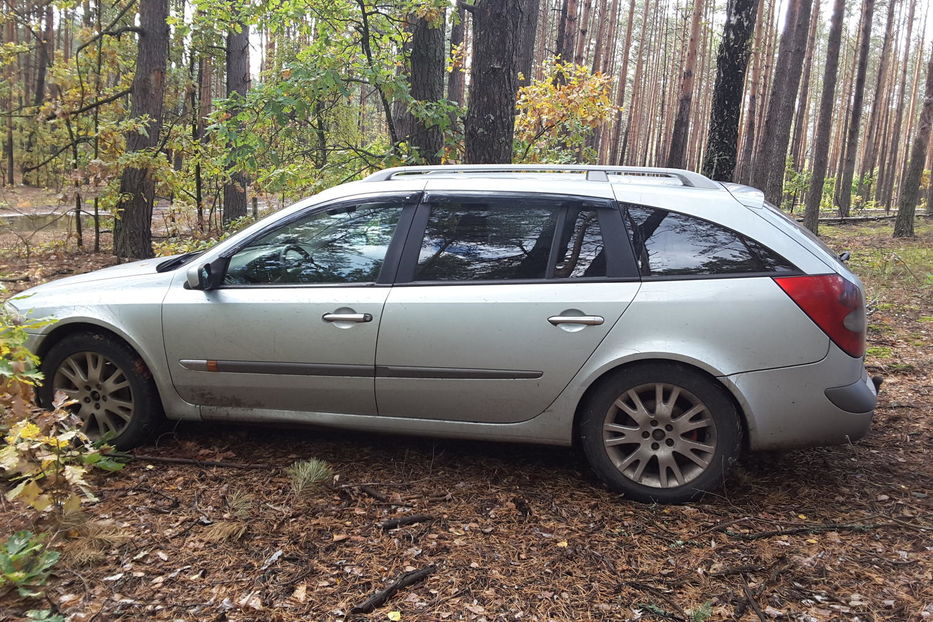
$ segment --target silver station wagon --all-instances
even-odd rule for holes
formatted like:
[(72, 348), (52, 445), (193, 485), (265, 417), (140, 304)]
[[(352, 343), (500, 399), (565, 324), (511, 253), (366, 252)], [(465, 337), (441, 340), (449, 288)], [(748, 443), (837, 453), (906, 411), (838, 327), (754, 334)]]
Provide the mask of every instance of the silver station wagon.
[(603, 483), (631, 499), (679, 503), (718, 487), (742, 450), (769, 450), (845, 442), (862, 437), (870, 427), (877, 392), (864, 370), (865, 308), (861, 283), (832, 252), (765, 201), (761, 192), (680, 170), (624, 167), (483, 165), (393, 168), (326, 191), (266, 218), (203, 253), (129, 263), (40, 285), (9, 303), (23, 316), (55, 318), (29, 344), (44, 362), (40, 402), (48, 406), (58, 390), (74, 400), (88, 432), (127, 448), (152, 439), (162, 419), (302, 423), (378, 432), (579, 446)]

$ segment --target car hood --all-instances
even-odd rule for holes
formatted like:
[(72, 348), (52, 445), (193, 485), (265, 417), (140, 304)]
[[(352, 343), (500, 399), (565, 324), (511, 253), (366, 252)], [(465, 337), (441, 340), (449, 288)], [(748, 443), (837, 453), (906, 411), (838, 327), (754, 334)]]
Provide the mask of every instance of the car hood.
[(122, 264), (109, 267), (91, 272), (61, 278), (39, 286), (35, 289), (57, 286), (67, 286), (111, 279), (143, 276), (149, 274), (155, 274), (158, 265), (173, 257), (159, 257), (157, 258), (149, 259)]

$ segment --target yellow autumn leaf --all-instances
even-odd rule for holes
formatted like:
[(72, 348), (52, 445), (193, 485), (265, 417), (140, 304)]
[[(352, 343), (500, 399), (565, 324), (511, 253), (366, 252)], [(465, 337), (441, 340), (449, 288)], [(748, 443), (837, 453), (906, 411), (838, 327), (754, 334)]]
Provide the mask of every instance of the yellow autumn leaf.
[(391, 611), (387, 613), (387, 618), (393, 622), (397, 622), (401, 620), (402, 616), (400, 612), (398, 611)]
[(10, 429), (6, 437), (8, 443), (13, 444), (21, 440), (34, 440), (42, 435), (41, 430), (33, 423), (26, 420), (22, 420), (13, 425)]
[(561, 548), (566, 548), (569, 546), (568, 541), (564, 540), (557, 543), (557, 546)]
[(76, 512), (80, 510), (81, 502), (80, 497), (75, 494), (71, 494), (68, 498), (63, 505), (63, 512), (66, 514), (71, 514)]

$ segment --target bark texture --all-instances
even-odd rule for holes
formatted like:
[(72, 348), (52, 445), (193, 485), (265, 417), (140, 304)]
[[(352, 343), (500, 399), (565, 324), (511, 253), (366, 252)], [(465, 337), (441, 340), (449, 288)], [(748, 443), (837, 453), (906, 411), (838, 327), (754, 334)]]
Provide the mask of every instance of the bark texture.
[[(413, 25), (410, 80), (412, 98), (419, 102), (435, 102), (443, 98), (444, 82), (444, 19), (434, 22), (417, 18)], [(410, 143), (418, 150), (422, 159), (428, 164), (436, 165), (440, 163), (440, 152), (443, 146), (443, 136), (438, 124), (425, 121), (424, 119), (413, 118)]]
[(920, 184), (933, 122), (933, 48), (931, 48), (930, 59), (928, 63), (925, 90), (925, 96), (917, 131), (912, 144), (909, 163), (899, 198), (897, 215), (895, 220), (894, 237), (912, 237), (914, 233), (914, 223), (915, 211), (920, 191)]
[(732, 182), (737, 156), (737, 145), (743, 89), (749, 56), (751, 37), (754, 31), (758, 0), (730, 0), (724, 30), (717, 57), (717, 70), (707, 144), (703, 165), (703, 173), (713, 179)]
[(465, 163), (511, 163), (513, 152), (515, 103), (517, 88), (516, 56), (519, 44), (518, 30), (521, 25), (523, 12), (530, 0), (478, 0), (472, 9), (474, 41), (468, 114), (465, 123)]
[(823, 187), (827, 170), (833, 115), (842, 31), (845, 7), (845, 0), (835, 0), (831, 24), (827, 44), (827, 55), (823, 78), (823, 86), (814, 142), (813, 169), (809, 188), (806, 196), (804, 220), (804, 225), (814, 233), (818, 233), (818, 219)]
[(797, 93), (801, 77), (803, 60), (806, 50), (806, 36), (808, 32), (812, 0), (792, 0), (788, 6), (787, 19), (779, 50), (778, 58), (760, 145), (755, 158), (753, 184), (765, 192), (766, 198), (776, 205), (781, 203), (786, 159)]
[(683, 168), (686, 153), (690, 123), (694, 78), (697, 56), (697, 50), (701, 20), (703, 13), (703, 0), (694, 0), (689, 39), (681, 82), (680, 91), (677, 108), (677, 114), (674, 122), (670, 147), (667, 159), (667, 167)]
[[(226, 71), (227, 97), (238, 96), (244, 96), (248, 91), (250, 82), (249, 63), (249, 29), (247, 25), (241, 23), (239, 29), (228, 31), (226, 39)], [(247, 215), (247, 202), (246, 189), (250, 183), (246, 173), (231, 169), (230, 180), (224, 185), (223, 210), (223, 220), (225, 224)]]
[[(464, 103), (464, 72), (462, 66), (456, 66), (450, 73), (448, 78), (447, 97), (450, 101), (462, 105)], [(457, 48), (464, 44), (465, 22), (468, 13), (461, 7), (457, 10), (457, 15), (451, 28), (450, 42), (451, 54)]]
[(851, 205), (851, 193), (860, 127), (860, 122), (864, 98), (864, 89), (867, 72), (874, 4), (874, 0), (864, 0), (862, 7), (860, 41), (856, 66), (856, 72), (851, 109), (851, 115), (848, 126), (838, 190), (838, 205), (840, 216), (845, 217), (849, 216)]
[[(146, 115), (149, 119), (144, 132), (129, 132), (126, 138), (126, 152), (152, 151), (159, 146), (161, 133), (164, 85), (169, 38), (168, 13), (168, 0), (141, 0), (139, 22), (142, 31), (139, 36), (136, 70), (131, 92), (132, 102), (131, 115), (135, 120)], [(122, 173), (120, 185), (121, 196), (126, 197), (118, 203), (114, 229), (114, 253), (120, 257), (138, 259), (152, 257), (151, 236), (151, 225), (155, 186), (151, 167), (127, 167)]]

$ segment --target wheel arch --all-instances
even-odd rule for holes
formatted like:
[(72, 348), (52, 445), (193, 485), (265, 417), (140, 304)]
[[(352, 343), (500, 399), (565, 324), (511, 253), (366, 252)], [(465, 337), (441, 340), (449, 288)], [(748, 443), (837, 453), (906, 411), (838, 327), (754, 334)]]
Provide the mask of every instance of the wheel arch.
[(81, 320), (70, 322), (63, 322), (54, 326), (50, 332), (46, 334), (36, 349), (35, 353), (42, 362), (48, 353), (58, 344), (65, 339), (74, 335), (85, 334), (98, 335), (107, 339), (111, 339), (123, 344), (139, 356), (145, 368), (145, 372), (152, 378), (161, 397), (161, 390), (153, 372), (154, 367), (146, 354), (141, 348), (125, 335), (111, 327), (86, 320)]
[(688, 368), (706, 377), (713, 384), (722, 388), (724, 392), (732, 402), (739, 416), (742, 433), (742, 444), (743, 450), (747, 450), (749, 446), (749, 435), (750, 431), (748, 414), (744, 405), (744, 400), (735, 394), (734, 387), (724, 382), (701, 363), (690, 360), (677, 359), (658, 356), (647, 357), (624, 361), (604, 369), (586, 388), (579, 399), (575, 410), (572, 431), (572, 442), (576, 447), (579, 437), (579, 422), (584, 408), (594, 393), (607, 383), (615, 376), (628, 370), (652, 364), (663, 364)]

